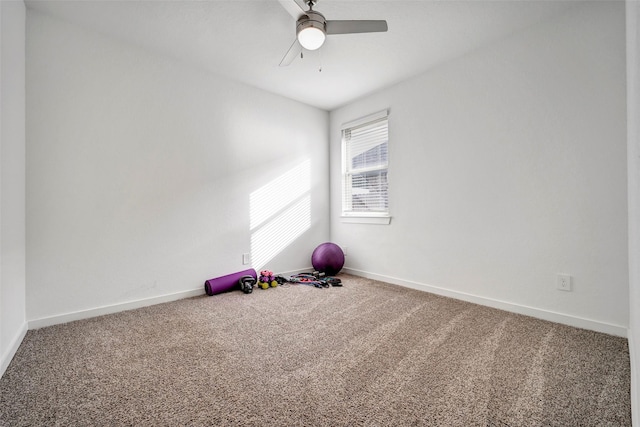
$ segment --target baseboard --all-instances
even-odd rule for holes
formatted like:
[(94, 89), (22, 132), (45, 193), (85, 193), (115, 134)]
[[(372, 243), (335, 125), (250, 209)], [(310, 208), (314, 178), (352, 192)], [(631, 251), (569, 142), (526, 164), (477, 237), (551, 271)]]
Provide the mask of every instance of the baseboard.
[(17, 334), (12, 341), (9, 347), (1, 357), (0, 368), (0, 378), (4, 374), (14, 356), (22, 342), (28, 330), (28, 325), (25, 321), (20, 329)]
[(204, 287), (194, 290), (184, 291), (143, 299), (89, 309), (36, 319), (28, 320), (28, 329), (38, 329), (44, 327), (90, 318), (153, 305), (198, 296), (205, 294)]
[(283, 277), (288, 277), (297, 274), (313, 272), (315, 268), (311, 267), (301, 269), (275, 273), (278, 275), (285, 276)]
[(344, 268), (342, 271), (349, 274), (398, 285), (431, 293), (495, 308), (519, 314), (525, 315), (566, 325), (622, 337), (627, 338), (627, 328), (622, 326), (615, 325), (555, 312), (479, 296), (438, 287), (416, 282), (368, 272), (350, 268)]
[[(37, 319), (29, 320), (28, 325), (28, 329), (37, 329), (78, 320), (100, 316), (162, 303), (202, 295), (205, 293), (204, 288), (200, 288), (195, 290), (185, 291), (149, 298), (94, 308), (47, 317)], [(298, 273), (313, 271), (313, 267), (308, 268), (277, 273), (286, 277)]]

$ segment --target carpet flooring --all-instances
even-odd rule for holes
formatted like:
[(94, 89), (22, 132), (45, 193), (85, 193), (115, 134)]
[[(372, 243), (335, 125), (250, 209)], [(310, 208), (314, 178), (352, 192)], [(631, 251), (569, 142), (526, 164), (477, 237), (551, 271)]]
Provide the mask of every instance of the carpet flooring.
[(0, 382), (0, 426), (409, 426), (631, 426), (629, 350), (626, 339), (556, 324), (359, 277), (342, 275), (344, 286), (321, 289), (303, 285), (291, 285), (265, 290), (257, 289), (249, 296), (237, 291), (211, 297), (203, 296), (29, 331)]

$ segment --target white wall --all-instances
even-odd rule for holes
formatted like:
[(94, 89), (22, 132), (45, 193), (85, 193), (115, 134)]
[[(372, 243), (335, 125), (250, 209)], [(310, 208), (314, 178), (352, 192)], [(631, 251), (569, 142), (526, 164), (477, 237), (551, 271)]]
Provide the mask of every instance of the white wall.
[[(279, 272), (308, 268), (313, 247), (329, 238), (327, 172), (311, 173), (307, 165), (318, 171), (328, 171), (328, 113), (324, 111), (233, 82), (167, 58), (28, 10), (27, 23), (27, 313), (31, 326), (39, 326), (128, 307), (140, 300), (150, 302), (202, 292), (205, 279), (243, 270), (242, 254), (252, 252), (250, 226), (250, 194), (282, 175), (304, 178), (306, 189), (295, 183), (296, 199), (267, 194), (265, 203), (256, 209), (261, 213), (269, 212), (265, 226), (297, 202), (310, 196), (310, 207), (296, 214), (307, 219), (309, 227), (264, 267)], [(289, 230), (279, 230), (273, 237), (274, 248)]]
[(1, 46), (0, 67), (0, 242), (0, 376), (5, 370), (27, 331), (25, 311), (25, 7), (23, 1), (1, 1), (0, 6), (0, 42)]
[(629, 206), (629, 232), (630, 288), (629, 297), (630, 317), (628, 338), (630, 347), (631, 367), (631, 394), (633, 425), (640, 425), (640, 394), (638, 390), (640, 386), (640, 118), (640, 1), (626, 1), (627, 55), (627, 95), (628, 145), (628, 184)]
[[(424, 74), (331, 112), (331, 240), (348, 247), (346, 266), (349, 271), (580, 326), (626, 335), (628, 308), (625, 64), (625, 25), (624, 2), (591, 2), (574, 7), (564, 14), (440, 66)], [(340, 219), (340, 124), (385, 108), (390, 110), (389, 172), (391, 225), (343, 224)], [(573, 292), (556, 291), (556, 273), (567, 273), (573, 276)]]

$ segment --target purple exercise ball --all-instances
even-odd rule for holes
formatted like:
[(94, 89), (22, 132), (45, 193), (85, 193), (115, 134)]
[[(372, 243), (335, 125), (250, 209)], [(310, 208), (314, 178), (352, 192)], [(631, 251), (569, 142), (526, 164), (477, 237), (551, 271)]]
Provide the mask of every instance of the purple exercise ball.
[(324, 272), (325, 274), (330, 276), (335, 275), (342, 269), (345, 259), (342, 249), (334, 243), (327, 242), (321, 244), (313, 251), (311, 259), (314, 269), (320, 272)]

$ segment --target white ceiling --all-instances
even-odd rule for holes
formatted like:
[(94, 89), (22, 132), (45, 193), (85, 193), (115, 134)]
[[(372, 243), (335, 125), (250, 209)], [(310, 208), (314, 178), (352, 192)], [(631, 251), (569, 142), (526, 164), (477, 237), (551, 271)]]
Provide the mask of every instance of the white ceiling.
[(527, 0), (411, 0), (319, 0), (315, 9), (323, 13), (327, 19), (387, 19), (389, 31), (385, 33), (330, 35), (321, 50), (305, 53), (304, 59), (297, 58), (289, 67), (279, 67), (280, 61), (295, 38), (295, 21), (276, 0), (140, 1), (87, 0), (83, 1), (26, 0), (27, 7), (67, 20), (136, 45), (195, 64), (220, 75), (327, 110), (331, 110), (361, 96), (424, 72), (435, 65), (464, 54), (482, 45), (505, 36), (565, 10), (577, 1)]

